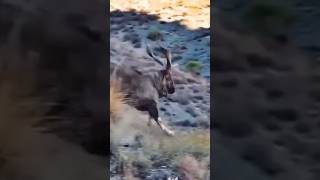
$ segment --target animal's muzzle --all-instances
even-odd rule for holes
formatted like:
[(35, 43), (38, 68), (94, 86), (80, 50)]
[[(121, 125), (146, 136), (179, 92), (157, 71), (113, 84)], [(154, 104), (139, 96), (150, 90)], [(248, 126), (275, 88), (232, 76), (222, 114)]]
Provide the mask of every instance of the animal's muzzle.
[(175, 92), (175, 88), (169, 88), (168, 91), (169, 94), (173, 94)]

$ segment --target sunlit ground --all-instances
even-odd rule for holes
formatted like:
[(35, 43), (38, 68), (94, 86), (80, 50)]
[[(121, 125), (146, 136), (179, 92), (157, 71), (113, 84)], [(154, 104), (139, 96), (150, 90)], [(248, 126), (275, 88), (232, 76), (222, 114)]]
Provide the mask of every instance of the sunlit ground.
[(155, 14), (160, 16), (160, 20), (168, 22), (177, 21), (181, 21), (181, 23), (191, 29), (196, 29), (201, 27), (204, 28), (210, 28), (210, 0), (111, 0), (110, 5), (110, 11), (119, 10), (124, 11), (133, 10), (146, 12), (149, 14)]

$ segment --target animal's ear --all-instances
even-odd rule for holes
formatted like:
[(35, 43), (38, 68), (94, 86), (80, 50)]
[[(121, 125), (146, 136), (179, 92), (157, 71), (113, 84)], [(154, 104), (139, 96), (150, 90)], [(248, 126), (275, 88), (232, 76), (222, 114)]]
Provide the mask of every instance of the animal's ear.
[(151, 58), (162, 66), (164, 67), (164, 64), (160, 58), (155, 56), (153, 53), (153, 52), (150, 48), (148, 44), (149, 43), (146, 43), (146, 47), (147, 53), (150, 57), (153, 57)]
[(167, 70), (171, 70), (172, 64), (172, 59), (171, 50), (161, 47), (165, 50), (166, 61), (167, 60), (166, 68)]

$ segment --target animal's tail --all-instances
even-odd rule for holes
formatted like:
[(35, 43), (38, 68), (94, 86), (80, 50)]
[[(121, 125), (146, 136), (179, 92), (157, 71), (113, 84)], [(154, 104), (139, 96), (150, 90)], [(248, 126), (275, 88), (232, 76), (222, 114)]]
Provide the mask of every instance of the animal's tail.
[(111, 80), (110, 83), (110, 117), (111, 121), (115, 122), (117, 118), (123, 109), (124, 101), (124, 94), (121, 92), (120, 85), (117, 81)]

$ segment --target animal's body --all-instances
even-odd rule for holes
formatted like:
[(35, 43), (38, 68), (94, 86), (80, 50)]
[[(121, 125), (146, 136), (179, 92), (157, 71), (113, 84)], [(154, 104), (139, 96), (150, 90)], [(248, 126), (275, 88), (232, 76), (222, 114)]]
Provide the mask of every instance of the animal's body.
[[(170, 51), (163, 48), (166, 54), (167, 62), (165, 68), (157, 71), (147, 72), (141, 72), (135, 67), (124, 65), (117, 65), (111, 64), (110, 69), (115, 79), (120, 85), (120, 91), (125, 95), (126, 103), (132, 106), (138, 110), (147, 112), (150, 116), (150, 121), (151, 119), (155, 120), (162, 130), (169, 135), (173, 135), (175, 133), (170, 130), (161, 122), (161, 118), (159, 116), (158, 106), (159, 98), (167, 96), (167, 94), (171, 94), (175, 91), (174, 87), (174, 83), (171, 77), (171, 58)], [(153, 55), (153, 54), (148, 47), (148, 54), (158, 62), (163, 65), (159, 59)]]

